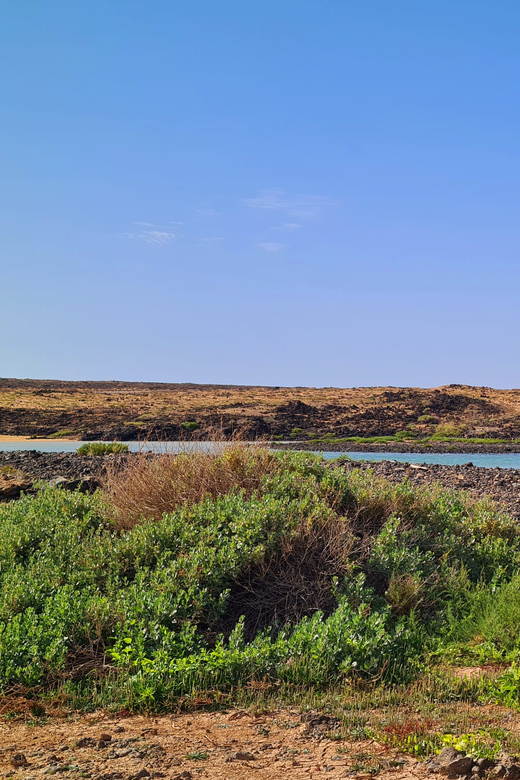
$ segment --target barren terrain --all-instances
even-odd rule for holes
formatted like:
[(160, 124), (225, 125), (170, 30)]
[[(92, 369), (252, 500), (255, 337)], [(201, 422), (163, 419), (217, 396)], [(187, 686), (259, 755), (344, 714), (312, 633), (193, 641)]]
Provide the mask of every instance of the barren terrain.
[[(70, 715), (65, 718), (32, 718), (20, 714), (17, 719), (0, 723), (0, 776), (28, 779), (51, 775), (98, 780), (138, 780), (142, 778), (177, 780), (212, 778), (216, 780), (280, 780), (287, 777), (298, 779), (321, 778), (370, 778), (376, 775), (383, 780), (393, 777), (402, 780), (427, 777), (426, 767), (422, 762), (369, 739), (342, 737), (340, 725), (335, 719), (315, 712), (302, 715), (297, 711), (288, 709), (259, 714), (237, 709), (218, 713), (200, 712), (148, 717), (121, 712), (115, 716), (100, 712), (89, 715)], [(506, 718), (511, 728), (511, 717), (497, 709), (495, 724)], [(474, 713), (480, 721), (490, 717), (479, 710)]]
[(316, 437), (385, 436), (401, 435), (420, 438), (441, 435), (513, 440), (520, 437), (520, 390), (497, 390), (489, 388), (453, 385), (431, 389), (379, 387), (367, 388), (296, 388), (177, 384), (107, 382), (66, 382), (46, 380), (0, 379), (0, 435), (112, 440), (205, 438), (216, 433), (231, 435), (238, 432), (250, 438), (303, 439)]

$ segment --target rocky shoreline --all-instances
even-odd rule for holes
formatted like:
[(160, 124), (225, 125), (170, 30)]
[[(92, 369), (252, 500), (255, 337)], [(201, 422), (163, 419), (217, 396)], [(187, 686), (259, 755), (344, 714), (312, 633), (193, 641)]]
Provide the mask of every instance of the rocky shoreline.
[(85, 492), (93, 492), (100, 485), (107, 468), (115, 464), (124, 462), (129, 456), (125, 454), (98, 456), (81, 456), (74, 453), (46, 453), (33, 450), (29, 451), (20, 451), (0, 452), (0, 502), (18, 498), (22, 492), (27, 493), (35, 492), (39, 482), (58, 484), (67, 489), (79, 489)]
[(520, 444), (511, 443), (503, 444), (481, 444), (457, 442), (453, 443), (446, 442), (418, 443), (390, 442), (379, 444), (362, 444), (353, 442), (305, 441), (297, 441), (293, 442), (272, 442), (272, 446), (277, 449), (292, 450), (301, 450), (317, 452), (356, 452), (379, 453), (383, 452), (432, 454), (455, 453), (487, 454), (492, 453), (520, 453)]
[[(507, 512), (520, 521), (520, 469), (475, 467), (472, 463), (459, 466), (410, 464), (388, 460), (378, 462), (341, 460), (332, 462), (331, 466), (348, 470), (359, 469), (372, 469), (376, 475), (397, 483), (406, 479), (417, 485), (429, 485), (437, 483), (446, 488), (466, 491), (475, 498), (489, 496), (502, 505)], [(18, 497), (21, 492), (34, 492), (37, 482), (52, 482), (65, 488), (91, 491), (100, 485), (107, 468), (120, 464), (133, 457), (132, 454), (97, 456), (80, 456), (75, 453), (43, 453), (35, 451), (0, 452), (0, 500), (11, 500)]]
[(386, 479), (394, 483), (399, 483), (406, 479), (418, 486), (438, 484), (447, 489), (454, 490), (464, 490), (476, 499), (490, 497), (502, 506), (512, 516), (520, 521), (520, 469), (502, 468), (498, 467), (492, 468), (477, 467), (470, 463), (458, 466), (435, 464), (411, 464), (388, 460), (376, 462), (341, 459), (332, 463), (333, 467), (339, 467), (346, 470), (361, 469), (372, 469), (375, 475)]

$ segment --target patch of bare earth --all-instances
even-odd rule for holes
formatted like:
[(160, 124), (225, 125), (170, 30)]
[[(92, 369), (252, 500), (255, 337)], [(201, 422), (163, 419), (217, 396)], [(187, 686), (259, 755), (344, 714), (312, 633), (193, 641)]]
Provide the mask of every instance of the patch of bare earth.
[(302, 716), (294, 710), (284, 710), (258, 715), (245, 711), (233, 710), (228, 712), (183, 714), (156, 717), (96, 714), (31, 725), (31, 721), (21, 720), (4, 721), (0, 726), (0, 776), (28, 780), (55, 775), (68, 778), (90, 778), (94, 780), (138, 780), (142, 778), (177, 780), (209, 778), (230, 780), (331, 777), (370, 778), (376, 774), (382, 779), (394, 777), (404, 780), (425, 776), (425, 770), (420, 762), (408, 756), (401, 756), (369, 740), (351, 742), (337, 738), (338, 722), (321, 715)]

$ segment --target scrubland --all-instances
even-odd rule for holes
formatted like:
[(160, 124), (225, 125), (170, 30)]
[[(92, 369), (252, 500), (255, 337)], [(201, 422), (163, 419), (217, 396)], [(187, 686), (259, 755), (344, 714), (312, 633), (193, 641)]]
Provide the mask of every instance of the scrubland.
[(519, 737), (503, 713), (520, 703), (519, 633), (520, 613), (520, 527), (490, 500), (473, 500), (462, 492), (386, 482), (368, 469), (343, 471), (308, 453), (273, 453), (261, 448), (234, 445), (211, 454), (187, 452), (176, 457), (142, 455), (108, 473), (102, 490), (91, 496), (50, 487), (0, 507), (0, 682), (8, 715), (10, 697), (23, 695), (35, 712), (52, 709), (53, 702), (72, 709), (159, 713), (201, 707), (220, 710), (231, 707), (319, 709), (337, 718), (337, 735), (353, 734), (423, 756), (457, 740), (478, 755), (494, 755), (502, 748), (517, 749)]
[(244, 438), (345, 444), (346, 448), (367, 443), (384, 446), (391, 442), (472, 443), (476, 446), (514, 442), (520, 438), (520, 391), (456, 385), (433, 388), (360, 387), (352, 388), (270, 387), (114, 382), (68, 382), (33, 380), (0, 379), (0, 435), (11, 435), (98, 440), (169, 440), (214, 438), (216, 433), (227, 437), (240, 433)]

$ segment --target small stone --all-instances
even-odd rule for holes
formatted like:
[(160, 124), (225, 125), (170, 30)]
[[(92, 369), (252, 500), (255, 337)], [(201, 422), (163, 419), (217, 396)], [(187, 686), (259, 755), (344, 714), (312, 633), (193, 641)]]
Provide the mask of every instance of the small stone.
[(113, 729), (114, 733), (121, 733), (125, 732), (125, 728), (122, 726), (117, 726)]
[(234, 754), (234, 759), (236, 760), (247, 761), (252, 761), (256, 760), (255, 757), (251, 752), (247, 751), (239, 751)]
[(102, 741), (106, 742), (110, 742), (112, 738), (111, 734), (107, 733), (103, 733), (99, 736), (99, 740)]
[(20, 767), (25, 766), (29, 763), (28, 762), (24, 754), (22, 753), (17, 753), (12, 756), (10, 761), (13, 767)]
[(76, 747), (81, 748), (89, 747), (93, 747), (96, 744), (94, 739), (89, 737), (86, 737), (79, 739), (76, 744)]

